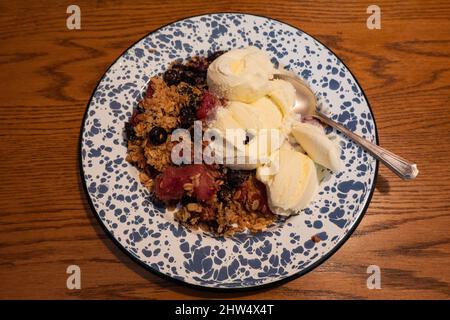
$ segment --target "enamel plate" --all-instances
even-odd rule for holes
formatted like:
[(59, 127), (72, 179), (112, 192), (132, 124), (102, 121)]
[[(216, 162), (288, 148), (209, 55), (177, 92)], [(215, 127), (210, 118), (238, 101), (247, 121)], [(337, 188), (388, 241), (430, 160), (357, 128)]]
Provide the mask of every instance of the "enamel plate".
[(93, 94), (86, 111), (81, 134), (81, 165), (82, 179), (92, 208), (100, 222), (116, 243), (137, 261), (150, 270), (191, 285), (219, 289), (248, 289), (268, 285), (297, 277), (313, 269), (335, 252), (349, 237), (358, 224), (367, 208), (374, 189), (378, 163), (359, 147), (338, 132), (331, 131), (341, 145), (345, 171), (329, 175), (321, 185), (320, 190), (314, 201), (297, 215), (256, 235), (241, 233), (229, 238), (215, 238), (200, 231), (192, 231), (173, 221), (173, 213), (154, 207), (145, 188), (140, 184), (137, 169), (126, 162), (126, 144), (123, 131), (124, 125), (145, 90), (150, 77), (162, 73), (173, 60), (216, 51), (252, 45), (267, 51), (275, 64), (294, 71), (307, 82), (316, 94), (319, 103), (331, 113), (332, 118), (371, 141), (376, 141), (376, 127), (369, 105), (361, 88), (346, 66), (326, 47), (309, 35), (289, 25), (269, 18), (245, 14), (223, 13), (191, 17), (170, 24), (150, 33), (119, 57), (101, 79)]

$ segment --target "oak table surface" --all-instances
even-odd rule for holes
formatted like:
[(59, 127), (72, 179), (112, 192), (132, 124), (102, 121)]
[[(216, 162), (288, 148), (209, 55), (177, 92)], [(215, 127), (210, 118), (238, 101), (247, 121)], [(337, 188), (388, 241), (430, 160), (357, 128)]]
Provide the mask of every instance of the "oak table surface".
[[(66, 3), (59, 1), (40, 3), (25, 1), (2, 1), (0, 5), (0, 112), (0, 180), (0, 298), (74, 299), (131, 298), (156, 299), (211, 298), (272, 299), (383, 298), (450, 298), (450, 167), (447, 162), (450, 157), (450, 3), (446, 1), (376, 1), (381, 10), (381, 30), (369, 30), (366, 25), (368, 3), (356, 2), (245, 0), (235, 1), (181, 1), (76, 1), (81, 9), (81, 30), (67, 30), (66, 25)], [(203, 13), (224, 11), (253, 13), (273, 17), (298, 27), (318, 39), (334, 51), (352, 71), (364, 90), (373, 109), (381, 145), (417, 163), (421, 173), (415, 181), (403, 182), (381, 165), (373, 198), (364, 218), (354, 234), (336, 254), (310, 273), (277, 287), (245, 293), (213, 293), (191, 288), (163, 279), (140, 267), (114, 245), (101, 228), (90, 209), (81, 185), (78, 158), (79, 134), (84, 111), (97, 82), (113, 61), (128, 47), (147, 33), (174, 20)], [(68, 290), (66, 268), (73, 264), (81, 267), (81, 290)], [(378, 265), (381, 269), (381, 290), (369, 290), (366, 285), (368, 265)]]

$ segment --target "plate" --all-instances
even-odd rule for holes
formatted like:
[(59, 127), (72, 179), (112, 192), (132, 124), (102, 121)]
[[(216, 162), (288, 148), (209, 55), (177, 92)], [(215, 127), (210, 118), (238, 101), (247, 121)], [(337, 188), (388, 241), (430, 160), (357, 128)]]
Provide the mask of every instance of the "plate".
[(294, 71), (308, 83), (318, 97), (319, 103), (330, 111), (332, 118), (369, 140), (377, 142), (375, 121), (364, 93), (347, 67), (325, 46), (309, 35), (285, 23), (265, 17), (246, 14), (228, 13), (216, 13), (192, 17), (177, 21), (150, 33), (129, 48), (117, 59), (100, 80), (89, 102), (82, 125), (80, 154), (82, 180), (92, 208), (99, 221), (117, 245), (149, 270), (190, 285), (225, 290), (244, 290), (279, 283), (306, 273), (316, 267), (331, 255), (347, 240), (362, 218), (373, 193), (379, 163), (359, 147), (338, 132), (332, 132), (341, 145), (345, 171), (330, 176), (321, 184), (318, 196), (299, 214), (256, 235), (240, 233), (228, 238), (216, 238), (204, 233), (187, 229), (176, 222), (170, 212), (152, 205), (148, 193), (138, 180), (138, 170), (125, 161), (126, 145), (123, 132), (124, 124), (131, 116), (133, 108), (142, 97), (150, 77), (162, 73), (173, 60), (187, 58), (194, 55), (205, 55), (210, 52), (252, 45), (267, 51), (274, 64)]

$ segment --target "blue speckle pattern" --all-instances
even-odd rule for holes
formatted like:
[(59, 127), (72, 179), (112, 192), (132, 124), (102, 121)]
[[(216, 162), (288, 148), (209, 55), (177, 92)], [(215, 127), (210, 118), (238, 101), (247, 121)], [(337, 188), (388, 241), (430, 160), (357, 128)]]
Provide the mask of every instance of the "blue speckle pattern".
[[(361, 215), (372, 191), (376, 170), (376, 161), (369, 155), (345, 137), (329, 129), (343, 147), (341, 157), (346, 167), (345, 171), (330, 176), (322, 183), (319, 193), (313, 202), (299, 214), (257, 235), (241, 233), (229, 238), (216, 238), (199, 231), (188, 230), (173, 220), (173, 213), (153, 205), (145, 188), (138, 182), (138, 170), (124, 160), (127, 151), (123, 133), (123, 127), (146, 88), (149, 78), (162, 72), (174, 59), (184, 59), (193, 55), (205, 55), (211, 52), (252, 45), (267, 51), (275, 64), (295, 72), (307, 81), (316, 94), (321, 105), (327, 108), (334, 119), (371, 141), (376, 141), (375, 125), (364, 95), (352, 75), (334, 54), (310, 36), (290, 26), (267, 18), (243, 14), (208, 14), (178, 21), (150, 34), (126, 51), (106, 73), (96, 89), (88, 107), (83, 128), (81, 146), (82, 167), (88, 193), (97, 214), (109, 232), (130, 254), (151, 268), (168, 276), (195, 285), (219, 288), (247, 288), (271, 283), (307, 270), (329, 253), (343, 240)], [(315, 234), (321, 242), (310, 240)]]

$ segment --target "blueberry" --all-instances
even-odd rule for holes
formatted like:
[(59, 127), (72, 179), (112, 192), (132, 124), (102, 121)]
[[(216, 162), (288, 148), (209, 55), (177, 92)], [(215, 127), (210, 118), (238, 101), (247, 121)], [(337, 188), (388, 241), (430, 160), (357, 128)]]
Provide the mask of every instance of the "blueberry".
[(134, 128), (130, 122), (126, 122), (125, 125), (125, 134), (126, 138), (128, 141), (132, 141), (136, 139), (136, 134)]
[(234, 170), (228, 169), (226, 173), (226, 177), (225, 184), (227, 188), (233, 189), (239, 186), (243, 183), (247, 176), (243, 171), (239, 170)]
[(138, 104), (138, 107), (137, 105), (136, 109), (139, 115), (140, 114), (145, 112), (145, 111), (144, 107), (140, 104)]
[(196, 112), (195, 108), (191, 105), (185, 105), (187, 106), (183, 106), (180, 110), (179, 119), (180, 123), (180, 127), (183, 128), (187, 129), (187, 128), (191, 127), (196, 119)]
[(189, 62), (188, 64), (188, 68), (193, 71), (196, 72), (201, 72), (206, 73), (207, 69), (208, 69), (209, 63), (208, 59), (203, 57), (197, 57)]
[(176, 69), (169, 69), (164, 73), (163, 78), (167, 85), (178, 85), (182, 80), (182, 73), (180, 70)]
[(165, 205), (163, 201), (157, 198), (157, 197), (153, 192), (151, 193), (150, 194), (149, 199), (153, 205), (157, 208), (161, 209), (165, 208)]
[(203, 71), (190, 68), (190, 69), (182, 71), (181, 76), (183, 81), (193, 86), (197, 86), (206, 85), (206, 71)]
[(190, 203), (197, 203), (197, 199), (194, 197), (186, 195), (183, 195), (182, 199), (181, 200), (182, 205), (185, 206)]
[(181, 80), (191, 85), (196, 85), (195, 78), (195, 74), (194, 72), (189, 70), (185, 70), (180, 72)]
[[(219, 225), (217, 221), (215, 220), (210, 220), (212, 221), (208, 221), (208, 225), (210, 229), (211, 230), (215, 232), (218, 232)], [(223, 230), (222, 232), (224, 232)]]
[(206, 84), (206, 73), (199, 73), (194, 76), (194, 80), (193, 80), (197, 86), (205, 86)]
[(156, 126), (152, 128), (149, 133), (149, 138), (150, 142), (154, 145), (159, 145), (165, 142), (167, 138), (168, 135), (166, 130), (164, 128), (157, 126)]

